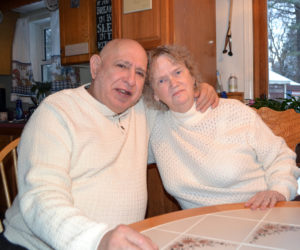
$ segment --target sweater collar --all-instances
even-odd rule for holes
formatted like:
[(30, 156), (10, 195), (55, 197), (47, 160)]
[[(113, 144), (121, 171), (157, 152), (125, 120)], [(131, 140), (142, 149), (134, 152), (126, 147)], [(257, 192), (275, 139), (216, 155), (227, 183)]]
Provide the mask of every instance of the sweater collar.
[(208, 108), (203, 114), (201, 111), (197, 111), (195, 102), (192, 107), (186, 112), (182, 113), (178, 112), (175, 112), (170, 110), (171, 115), (174, 119), (176, 121), (182, 124), (189, 124), (194, 123), (199, 121), (208, 113), (211, 108)]

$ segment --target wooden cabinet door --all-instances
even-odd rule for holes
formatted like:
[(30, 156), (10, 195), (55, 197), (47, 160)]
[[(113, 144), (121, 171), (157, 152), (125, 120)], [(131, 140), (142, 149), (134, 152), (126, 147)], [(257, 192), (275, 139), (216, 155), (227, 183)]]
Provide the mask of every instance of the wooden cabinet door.
[(123, 0), (112, 0), (113, 34), (113, 38), (130, 38), (136, 40), (142, 44), (145, 49), (150, 49), (162, 44), (172, 43), (170, 39), (173, 37), (168, 34), (172, 31), (172, 5), (173, 1), (167, 0), (152, 0), (152, 9), (127, 14), (123, 14)]
[(15, 26), (17, 19), (19, 16), (19, 14), (11, 11), (7, 11), (4, 15), (3, 21), (0, 25), (0, 53), (1, 57), (0, 64), (0, 75), (10, 75), (11, 73), (12, 59), (12, 51), (13, 39), (15, 30)]
[(173, 18), (174, 32), (170, 34), (173, 35), (173, 40), (175, 44), (184, 45), (190, 50), (198, 65), (202, 81), (208, 82), (214, 86), (216, 85), (216, 16), (215, 9), (216, 11), (215, 0), (174, 0)]
[(113, 38), (129, 38), (134, 39), (141, 43), (145, 49), (150, 49), (163, 44), (177, 44), (185, 46), (190, 50), (195, 59), (198, 64), (203, 81), (216, 85), (216, 27), (215, 0), (152, 0), (152, 9), (133, 13), (123, 14), (123, 0), (112, 0), (113, 30)]
[(60, 30), (61, 60), (62, 64), (84, 63), (88, 62), (91, 55), (97, 52), (96, 43), (96, 0), (80, 0), (78, 8), (71, 8), (71, 0), (59, 0), (60, 7)]

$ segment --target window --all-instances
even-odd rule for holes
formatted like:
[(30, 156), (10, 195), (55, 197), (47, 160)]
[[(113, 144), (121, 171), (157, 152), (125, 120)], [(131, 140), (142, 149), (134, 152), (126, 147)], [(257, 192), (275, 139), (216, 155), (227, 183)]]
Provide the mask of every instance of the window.
[(51, 28), (45, 28), (43, 29), (44, 37), (44, 54), (45, 60), (50, 60), (51, 58)]
[(43, 55), (44, 59), (41, 64), (41, 77), (43, 82), (50, 82), (51, 80), (51, 28), (47, 27), (42, 27), (43, 33), (43, 51), (44, 51)]
[(300, 30), (299, 26), (300, 14), (300, 0), (253, 0), (253, 15), (254, 49), (254, 97), (268, 96), (271, 98), (281, 97), (280, 98), (286, 97), (290, 94), (296, 96), (300, 95)]
[(51, 45), (51, 36), (50, 19), (49, 14), (45, 15), (46, 14), (40, 15), (32, 15), (30, 23), (30, 44), (32, 44), (32, 48), (36, 48), (30, 51), (31, 56), (31, 61), (33, 65), (33, 73), (35, 81), (42, 82), (47, 82), (51, 81), (51, 76), (50, 72), (51, 66), (51, 54), (52, 50)]
[(299, 73), (300, 64), (300, 0), (268, 0), (268, 46), (269, 78), (269, 98), (286, 98), (290, 95), (295, 96), (300, 96), (300, 71)]

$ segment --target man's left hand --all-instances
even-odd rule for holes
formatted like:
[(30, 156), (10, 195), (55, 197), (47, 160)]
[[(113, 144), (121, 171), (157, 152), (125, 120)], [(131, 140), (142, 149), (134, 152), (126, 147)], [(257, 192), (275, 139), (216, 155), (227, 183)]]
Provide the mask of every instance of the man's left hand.
[(198, 91), (195, 92), (196, 103), (196, 107), (198, 111), (205, 112), (210, 106), (213, 108), (217, 107), (219, 103), (219, 98), (214, 88), (210, 84), (206, 83), (200, 83), (198, 87)]

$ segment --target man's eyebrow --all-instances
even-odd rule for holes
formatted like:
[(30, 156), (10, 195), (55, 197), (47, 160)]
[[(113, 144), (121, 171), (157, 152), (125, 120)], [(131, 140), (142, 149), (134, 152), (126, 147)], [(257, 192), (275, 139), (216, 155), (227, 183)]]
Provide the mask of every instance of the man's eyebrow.
[[(128, 61), (124, 60), (126, 61), (122, 60), (118, 60), (128, 66), (132, 66), (132, 63)], [(144, 73), (146, 73), (146, 69), (144, 69), (141, 67), (136, 67), (136, 69), (143, 72)]]

